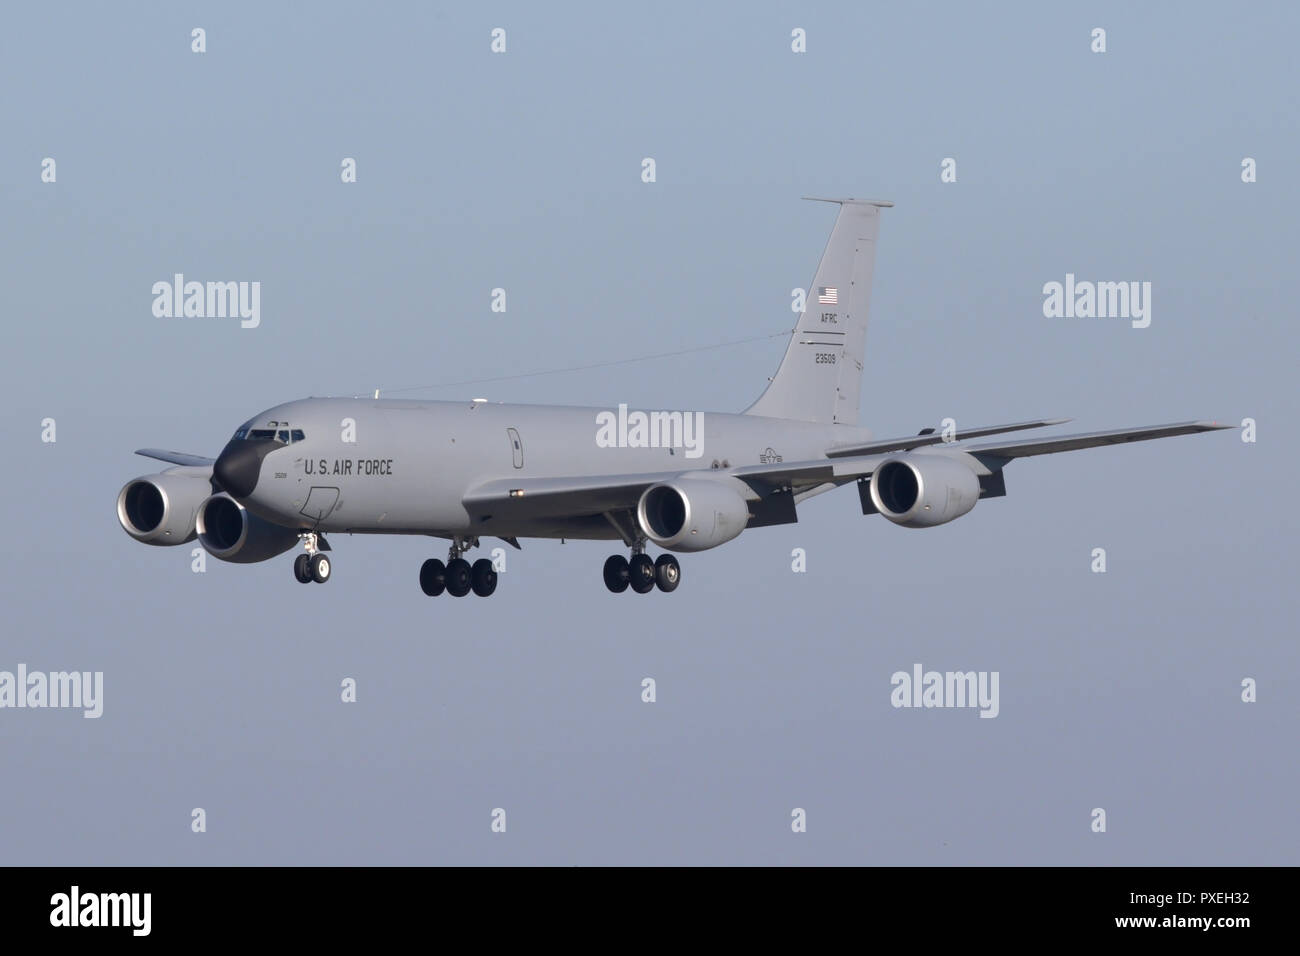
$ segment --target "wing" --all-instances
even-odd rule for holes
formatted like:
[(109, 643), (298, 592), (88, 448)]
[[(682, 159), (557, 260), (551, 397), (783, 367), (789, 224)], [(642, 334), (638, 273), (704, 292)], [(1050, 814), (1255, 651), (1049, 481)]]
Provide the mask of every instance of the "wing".
[[(976, 444), (944, 443), (935, 453), (965, 453), (975, 458), (990, 472), (1017, 458), (1232, 428), (1237, 426), (1203, 421), (1180, 423), (1059, 436), (1046, 438)], [(790, 487), (796, 494), (809, 488), (828, 483), (837, 485), (868, 476), (892, 453), (922, 446), (900, 447), (901, 439), (858, 446), (876, 453), (769, 465), (744, 466), (726, 471), (753, 486)], [(1052, 422), (1043, 421), (1012, 426), (997, 426), (988, 430), (968, 430), (963, 436), (1034, 427)], [(940, 444), (942, 438), (926, 444)]]
[[(798, 495), (828, 485), (841, 485), (870, 475), (891, 453), (905, 449), (888, 441), (859, 447), (889, 446), (880, 452), (770, 464), (762, 464), (718, 470), (704, 469), (683, 472), (573, 477), (521, 478), (488, 481), (472, 489), (462, 500), (466, 508), (475, 518), (501, 517), (529, 520), (544, 518), (584, 516), (635, 508), (643, 492), (651, 485), (683, 475), (696, 477), (733, 476), (748, 485), (750, 500), (757, 501), (781, 490)], [(1172, 424), (1035, 439), (970, 445), (946, 444), (937, 453), (965, 453), (978, 460), (979, 466), (991, 473), (1016, 458), (1195, 433), (1236, 427), (1212, 422), (1186, 422)], [(1034, 427), (1045, 422), (994, 427), (999, 431)], [(963, 433), (969, 437), (979, 429)]]
[(1071, 418), (1038, 420), (969, 429), (958, 429), (954, 437), (950, 439), (932, 429), (917, 435), (850, 445), (836, 445), (827, 450), (827, 456), (833, 458), (883, 453), (908, 450), (951, 440), (955, 441), (1067, 423)]
[(688, 475), (694, 478), (733, 476), (749, 487), (749, 498), (756, 501), (779, 489), (800, 492), (829, 483), (838, 485), (868, 475), (885, 456), (873, 455), (742, 467), (718, 470), (705, 468), (674, 473), (669, 472), (602, 476), (519, 478), (488, 481), (471, 489), (461, 500), (471, 515), (481, 521), (489, 517), (525, 520), (593, 515), (635, 508), (645, 490), (655, 484)]
[(503, 479), (486, 482), (472, 489), (461, 500), (471, 516), (481, 519), (488, 517), (507, 517), (526, 520), (598, 514), (635, 507), (645, 489), (656, 483), (676, 477), (670, 473), (598, 476)]
[(1161, 425), (1042, 438), (961, 446), (962, 450), (989, 463), (989, 459), (1000, 459), (1003, 463), (1018, 458), (1117, 444), (1155, 439), (1232, 428), (1237, 426), (1204, 421), (1193, 421)]
[(739, 478), (761, 495), (764, 490), (788, 489), (796, 494), (827, 484), (837, 485), (870, 475), (879, 464), (888, 457), (887, 453), (875, 454), (748, 466), (729, 469), (725, 472)]
[(182, 466), (211, 466), (215, 460), (211, 458), (159, 449), (141, 449), (134, 452), (138, 455)]

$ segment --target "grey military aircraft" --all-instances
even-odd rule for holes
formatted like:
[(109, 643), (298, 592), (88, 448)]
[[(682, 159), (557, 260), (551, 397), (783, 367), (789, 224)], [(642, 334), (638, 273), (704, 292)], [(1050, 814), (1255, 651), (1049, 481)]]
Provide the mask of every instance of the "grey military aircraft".
[[(177, 466), (127, 482), (116, 499), (120, 524), (138, 542), (176, 546), (196, 539), (214, 557), (239, 564), (267, 560), (301, 545), (293, 570), (298, 582), (326, 582), (331, 576), (329, 533), (427, 535), (450, 541), (447, 561), (429, 557), (418, 571), (423, 593), (488, 596), (496, 590), (497, 572), (487, 557), (470, 564), (463, 556), (485, 538), (498, 538), (517, 548), (522, 538), (621, 540), (631, 553), (607, 558), (602, 576), (610, 591), (674, 591), (682, 575), (675, 552), (695, 552), (721, 546), (748, 529), (795, 522), (799, 504), (845, 483), (856, 482), (862, 511), (910, 529), (942, 525), (971, 511), (978, 500), (1005, 495), (1004, 467), (1017, 458), (1208, 431), (1232, 426), (1200, 421), (1032, 439), (979, 441), (990, 436), (1060, 424), (1069, 419), (1046, 419), (879, 439), (857, 424), (879, 217), (889, 201), (826, 198), (840, 209), (782, 363), (759, 398), (741, 414), (495, 404), (482, 401), (404, 401), (374, 398), (308, 398), (276, 406), (243, 423), (215, 459), (154, 449), (136, 453)], [(654, 560), (645, 550), (650, 542), (665, 552)]]

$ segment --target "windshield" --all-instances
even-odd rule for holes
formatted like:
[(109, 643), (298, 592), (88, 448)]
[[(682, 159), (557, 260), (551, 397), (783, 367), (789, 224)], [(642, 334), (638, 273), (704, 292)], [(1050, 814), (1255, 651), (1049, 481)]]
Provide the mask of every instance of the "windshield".
[(275, 428), (249, 428), (245, 426), (236, 431), (234, 435), (234, 440), (273, 440), (285, 445), (306, 440), (302, 429)]

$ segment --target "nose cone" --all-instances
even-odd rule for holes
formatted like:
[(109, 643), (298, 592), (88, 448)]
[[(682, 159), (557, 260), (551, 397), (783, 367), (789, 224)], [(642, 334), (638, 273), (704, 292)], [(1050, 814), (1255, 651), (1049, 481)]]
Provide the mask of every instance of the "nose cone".
[(250, 497), (258, 483), (263, 459), (272, 451), (281, 446), (273, 440), (231, 440), (214, 462), (213, 474), (224, 490), (237, 500)]

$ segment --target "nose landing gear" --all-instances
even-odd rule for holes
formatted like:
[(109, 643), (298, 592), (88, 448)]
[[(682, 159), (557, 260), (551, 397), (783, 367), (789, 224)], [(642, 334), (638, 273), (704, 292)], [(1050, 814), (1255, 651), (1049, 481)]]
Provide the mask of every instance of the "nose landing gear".
[(330, 578), (332, 569), (330, 560), (324, 552), (329, 550), (328, 543), (316, 533), (304, 533), (300, 536), (305, 552), (298, 555), (294, 562), (294, 577), (300, 583), (326, 583)]

